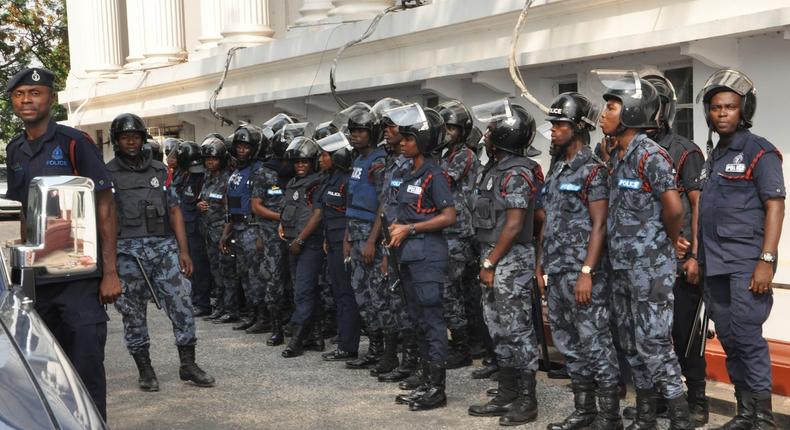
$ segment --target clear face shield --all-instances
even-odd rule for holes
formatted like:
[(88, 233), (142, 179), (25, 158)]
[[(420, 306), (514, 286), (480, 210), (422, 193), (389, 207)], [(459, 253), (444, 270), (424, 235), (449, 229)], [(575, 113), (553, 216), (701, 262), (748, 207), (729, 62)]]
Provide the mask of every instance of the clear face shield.
[(322, 151), (332, 153), (343, 148), (347, 148), (350, 152), (353, 148), (350, 143), (345, 134), (341, 132), (337, 132), (326, 137), (318, 140), (316, 143), (318, 144)]
[(400, 127), (410, 127), (418, 131), (429, 130), (429, 123), (425, 114), (421, 107), (417, 104), (410, 104), (407, 105), (388, 110), (384, 114), (387, 118)]
[(642, 99), (642, 88), (639, 76), (635, 71), (629, 70), (594, 69), (590, 72), (593, 78), (589, 80), (590, 84), (590, 95), (596, 97), (595, 101), (602, 99), (604, 94), (609, 93), (616, 93), (621, 97), (624, 95), (636, 99)]
[(731, 89), (742, 97), (754, 90), (754, 84), (750, 79), (740, 72), (729, 69), (724, 69), (716, 72), (710, 76), (703, 86), (701, 91), (697, 94), (696, 102), (698, 103), (702, 102), (706, 94), (711, 87), (726, 87)]
[(502, 99), (478, 105), (472, 107), (472, 115), (479, 121), (486, 124), (497, 121), (504, 120), (508, 120), (513, 118), (513, 113), (511, 104), (508, 99)]
[(275, 133), (285, 125), (293, 123), (293, 120), (287, 115), (283, 113), (279, 113), (265, 122), (261, 126), (263, 135), (267, 140), (271, 140)]
[(342, 110), (336, 114), (332, 122), (340, 131), (347, 128), (349, 119), (358, 115), (362, 113), (368, 113), (372, 111), (372, 108), (367, 104), (363, 102), (358, 102)]
[(300, 123), (295, 123), (287, 124), (282, 128), (283, 138), (284, 142), (290, 142), (297, 137), (304, 136), (312, 136), (314, 132), (314, 127), (312, 123), (308, 122), (304, 122)]

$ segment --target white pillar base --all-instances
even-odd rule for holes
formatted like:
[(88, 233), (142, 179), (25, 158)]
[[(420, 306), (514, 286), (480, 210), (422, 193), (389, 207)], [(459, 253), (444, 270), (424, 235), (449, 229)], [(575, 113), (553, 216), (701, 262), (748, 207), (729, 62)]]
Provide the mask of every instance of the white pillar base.
[(335, 7), (328, 12), (329, 17), (339, 16), (345, 21), (353, 21), (371, 19), (388, 7), (394, 5), (394, 0), (331, 0)]

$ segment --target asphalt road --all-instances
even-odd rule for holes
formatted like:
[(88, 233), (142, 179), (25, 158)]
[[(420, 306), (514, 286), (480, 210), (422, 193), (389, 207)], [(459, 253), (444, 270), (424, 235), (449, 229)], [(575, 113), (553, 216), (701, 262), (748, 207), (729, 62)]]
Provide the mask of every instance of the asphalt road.
[[(393, 384), (379, 383), (364, 370), (345, 370), (343, 364), (321, 362), (319, 352), (308, 352), (299, 358), (283, 359), (280, 354), (283, 347), (269, 347), (264, 344), (268, 334), (250, 335), (232, 331), (228, 325), (216, 325), (198, 320), (197, 362), (218, 380), (216, 387), (205, 389), (184, 383), (178, 379), (178, 359), (170, 324), (164, 312), (150, 305), (148, 318), (152, 342), (151, 351), (153, 364), (159, 378), (161, 392), (145, 393), (137, 389), (137, 371), (123, 344), (123, 331), (120, 316), (111, 306), (105, 364), (108, 386), (108, 424), (113, 429), (367, 429), (375, 428), (390, 429), (453, 428), (473, 429), (498, 428), (497, 419), (472, 417), (467, 414), (468, 405), (487, 401), (484, 391), (496, 384), (492, 381), (471, 380), (472, 367), (448, 371), (448, 406), (434, 411), (410, 412), (408, 408), (394, 403), (394, 396), (402, 392)], [(547, 423), (560, 420), (572, 410), (572, 396), (565, 380), (550, 380), (540, 371), (538, 385), (539, 419), (524, 428), (545, 428)], [(0, 221), (0, 237), (3, 243), (18, 236), (17, 221)], [(727, 384), (710, 383), (709, 394), (727, 401), (732, 399), (732, 388)], [(790, 411), (789, 399), (774, 397), (775, 410)], [(728, 419), (721, 415), (712, 415), (710, 423), (720, 425)], [(666, 428), (666, 420), (660, 420), (661, 428)], [(633, 403), (633, 395), (629, 393), (628, 401)]]

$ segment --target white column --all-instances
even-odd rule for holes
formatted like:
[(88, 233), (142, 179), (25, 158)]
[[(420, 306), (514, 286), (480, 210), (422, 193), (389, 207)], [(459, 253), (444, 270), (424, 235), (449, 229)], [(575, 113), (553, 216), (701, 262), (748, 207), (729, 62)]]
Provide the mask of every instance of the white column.
[(197, 40), (202, 43), (195, 50), (204, 50), (213, 48), (218, 46), (218, 42), (223, 38), (220, 32), (222, 20), (221, 9), (221, 0), (200, 0), (201, 35)]
[(85, 59), (86, 47), (83, 42), (83, 34), (81, 20), (85, 13), (84, 9), (88, 4), (80, 0), (67, 0), (66, 9), (67, 7), (69, 45), (70, 65), (69, 74), (67, 78), (67, 86), (70, 87), (78, 86), (78, 81), (85, 78)]
[(143, 0), (144, 17), (144, 47), (143, 54), (145, 58), (142, 62), (143, 68), (151, 68), (165, 66), (183, 62), (186, 58), (184, 30), (183, 0)]
[(334, 7), (328, 13), (329, 17), (339, 16), (344, 21), (350, 21), (370, 19), (376, 16), (378, 13), (394, 4), (394, 0), (331, 0)]
[(223, 38), (220, 44), (234, 46), (253, 46), (271, 41), (274, 32), (270, 26), (268, 4), (267, 0), (224, 0), (222, 7), (222, 20), (221, 33)]
[(301, 17), (293, 23), (297, 25), (314, 24), (328, 17), (328, 12), (333, 8), (332, 1), (328, 0), (304, 0), (302, 6), (299, 10)]
[(79, 8), (83, 14), (79, 19), (80, 28), (76, 31), (82, 33), (79, 49), (83, 51), (84, 70), (88, 77), (114, 77), (122, 68), (123, 64), (120, 25), (119, 0), (79, 0), (82, 4)]
[(145, 35), (144, 25), (145, 19), (143, 11), (143, 4), (144, 0), (126, 0), (128, 53), (124, 67), (126, 70), (136, 70), (141, 68), (141, 63), (144, 59)]

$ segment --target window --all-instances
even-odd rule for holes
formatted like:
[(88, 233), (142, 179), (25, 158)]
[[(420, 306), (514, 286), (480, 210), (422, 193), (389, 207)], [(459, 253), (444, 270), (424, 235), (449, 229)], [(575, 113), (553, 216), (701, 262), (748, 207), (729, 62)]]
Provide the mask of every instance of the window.
[(667, 79), (671, 82), (675, 89), (677, 99), (676, 114), (673, 126), (673, 130), (680, 135), (685, 137), (690, 140), (693, 138), (693, 96), (692, 67), (685, 67), (666, 70), (664, 72)]
[(577, 81), (573, 81), (571, 82), (562, 82), (558, 83), (557, 87), (558, 89), (558, 93), (557, 95), (568, 92), (578, 92), (578, 83)]

